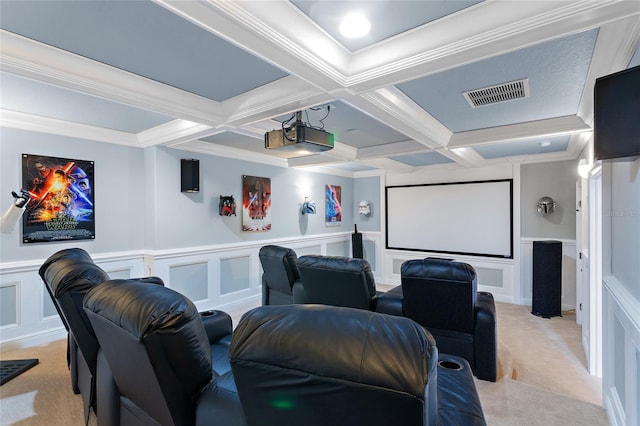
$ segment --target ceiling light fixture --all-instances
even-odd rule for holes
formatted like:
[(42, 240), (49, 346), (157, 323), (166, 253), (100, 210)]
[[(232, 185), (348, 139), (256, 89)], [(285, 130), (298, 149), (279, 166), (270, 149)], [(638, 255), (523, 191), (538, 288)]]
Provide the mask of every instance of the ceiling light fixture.
[(362, 37), (368, 33), (371, 26), (369, 20), (363, 15), (359, 13), (350, 13), (344, 17), (340, 25), (339, 29), (342, 35), (348, 38), (358, 38)]

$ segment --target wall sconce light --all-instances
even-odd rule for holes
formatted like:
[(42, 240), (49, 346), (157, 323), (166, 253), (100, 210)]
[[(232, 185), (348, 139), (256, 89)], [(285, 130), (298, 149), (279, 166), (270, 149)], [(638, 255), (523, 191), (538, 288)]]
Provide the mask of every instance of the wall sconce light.
[(555, 210), (556, 204), (552, 198), (547, 196), (544, 196), (539, 199), (537, 203), (537, 212), (544, 215), (551, 213)]
[(370, 203), (366, 200), (362, 200), (359, 204), (358, 209), (360, 215), (368, 217), (371, 213)]
[(316, 203), (308, 197), (305, 197), (305, 201), (302, 204), (301, 212), (303, 215), (306, 214), (316, 214)]
[(589, 173), (592, 168), (592, 164), (589, 164), (586, 159), (580, 159), (578, 166), (578, 173), (580, 177), (585, 178), (585, 179), (589, 177)]

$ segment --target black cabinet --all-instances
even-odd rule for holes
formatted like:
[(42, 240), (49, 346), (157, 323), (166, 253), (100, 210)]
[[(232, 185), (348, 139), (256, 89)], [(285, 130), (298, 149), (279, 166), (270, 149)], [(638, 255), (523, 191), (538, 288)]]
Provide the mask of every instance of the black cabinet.
[(559, 241), (534, 241), (533, 246), (533, 277), (532, 314), (545, 318), (549, 318), (555, 316), (561, 316), (561, 302), (562, 254), (562, 243)]

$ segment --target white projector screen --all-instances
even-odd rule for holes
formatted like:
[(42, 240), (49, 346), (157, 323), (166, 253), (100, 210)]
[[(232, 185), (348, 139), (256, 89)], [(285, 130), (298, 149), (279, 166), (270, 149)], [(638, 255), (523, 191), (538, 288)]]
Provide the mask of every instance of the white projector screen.
[(386, 249), (408, 250), (505, 258), (513, 258), (513, 179), (500, 180), (397, 186), (386, 186)]

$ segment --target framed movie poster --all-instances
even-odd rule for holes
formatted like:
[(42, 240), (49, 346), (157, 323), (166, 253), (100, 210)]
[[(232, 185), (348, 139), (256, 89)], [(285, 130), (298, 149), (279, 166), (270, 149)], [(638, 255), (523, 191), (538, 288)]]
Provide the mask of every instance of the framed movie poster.
[(336, 225), (340, 225), (341, 221), (341, 187), (336, 185), (331, 185), (327, 184), (325, 190), (325, 198), (326, 204), (325, 217), (325, 221), (326, 225), (331, 226)]
[(271, 229), (271, 213), (270, 209), (271, 203), (271, 185), (270, 178), (256, 177), (243, 175), (243, 180), (242, 189), (243, 193), (242, 198), (242, 231), (267, 231)]
[(23, 218), (22, 239), (24, 243), (33, 243), (57, 241), (95, 239), (94, 178), (94, 162), (74, 159), (22, 154), (22, 187), (29, 192), (31, 198), (25, 208)]

